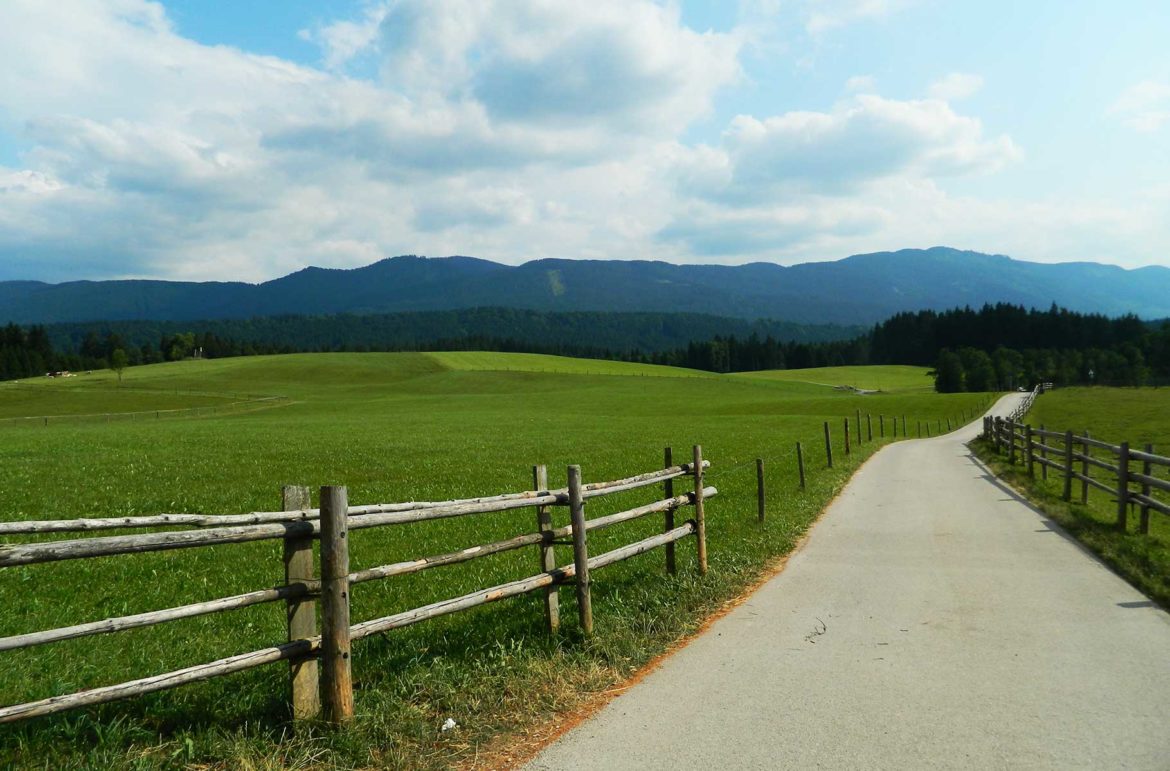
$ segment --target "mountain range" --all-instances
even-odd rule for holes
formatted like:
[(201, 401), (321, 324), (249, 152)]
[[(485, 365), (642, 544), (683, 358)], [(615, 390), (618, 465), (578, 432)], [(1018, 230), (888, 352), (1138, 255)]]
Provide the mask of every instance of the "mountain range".
[(22, 324), (108, 320), (192, 320), (246, 318), (290, 314), (365, 314), (486, 307), (502, 307), (548, 311), (665, 312), (704, 313), (745, 319), (772, 318), (812, 324), (872, 324), (898, 312), (1003, 302), (1041, 308), (1055, 304), (1076, 311), (1117, 315), (1133, 313), (1145, 318), (1170, 318), (1170, 267), (1125, 268), (1089, 262), (1045, 264), (943, 247), (857, 255), (833, 262), (806, 263), (787, 267), (765, 262), (736, 266), (682, 265), (653, 261), (541, 259), (514, 267), (471, 257), (428, 258), (402, 255), (350, 270), (311, 267), (264, 283), (139, 280), (79, 281), (54, 284), (32, 281), (0, 281), (0, 323), (11, 321)]

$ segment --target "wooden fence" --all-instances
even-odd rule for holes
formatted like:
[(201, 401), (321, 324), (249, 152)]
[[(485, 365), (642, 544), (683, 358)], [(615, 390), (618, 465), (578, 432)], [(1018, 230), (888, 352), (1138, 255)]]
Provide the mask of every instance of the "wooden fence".
[[(472, 499), (349, 506), (346, 487), (328, 486), (320, 489), (320, 508), (311, 508), (308, 487), (285, 486), (281, 511), (222, 516), (171, 515), (0, 523), (0, 535), (184, 526), (201, 529), (0, 545), (0, 568), (66, 560), (277, 539), (282, 540), (285, 584), (204, 602), (1, 638), (0, 651), (26, 648), (56, 641), (115, 632), (266, 603), (283, 602), (287, 617), (287, 641), (269, 647), (137, 680), (0, 708), (0, 724), (164, 690), (281, 661), (289, 661), (292, 713), (299, 720), (321, 715), (338, 725), (352, 718), (351, 644), (367, 637), (506, 598), (534, 592), (541, 595), (549, 630), (559, 628), (558, 586), (575, 584), (580, 625), (587, 635), (592, 631), (590, 572), (659, 547), (665, 547), (667, 572), (675, 572), (674, 543), (694, 534), (700, 574), (707, 570), (704, 500), (717, 494), (716, 488), (703, 486), (704, 469), (710, 466), (696, 445), (690, 463), (675, 465), (667, 447), (663, 469), (608, 482), (583, 483), (579, 466), (568, 466), (566, 487), (549, 490), (545, 466), (533, 467), (534, 490)], [(355, 585), (464, 562), (527, 547), (536, 547), (540, 571), (531, 576), (388, 616), (350, 623), (350, 588)], [(519, 509), (536, 509), (536, 530), (504, 540), (350, 573), (347, 531)], [(587, 532), (657, 513), (665, 517), (661, 533), (595, 556), (588, 553)], [(584, 516), (588, 499), (660, 484), (664, 495), (656, 502), (590, 520)], [(554, 548), (571, 538), (573, 561), (558, 567)], [(553, 527), (552, 507), (568, 507), (571, 525)], [(674, 479), (690, 476), (694, 490), (675, 495)], [(689, 505), (694, 517), (677, 525), (675, 513)], [(319, 573), (314, 560), (314, 543), (319, 543)]]
[[(1087, 503), (1090, 486), (1112, 495), (1117, 508), (1117, 529), (1128, 531), (1130, 509), (1137, 506), (1140, 512), (1138, 532), (1149, 535), (1150, 510), (1170, 515), (1170, 501), (1159, 499), (1156, 494), (1170, 493), (1170, 481), (1155, 476), (1156, 468), (1170, 468), (1170, 458), (1154, 454), (1152, 444), (1147, 444), (1143, 451), (1131, 449), (1128, 442), (1114, 444), (1070, 431), (1058, 432), (1021, 423), (1022, 413), (1018, 409), (1007, 418), (984, 417), (983, 438), (990, 442), (998, 453), (1006, 454), (1009, 464), (1022, 463), (1030, 477), (1035, 478), (1037, 466), (1043, 479), (1047, 479), (1050, 468), (1063, 478), (1062, 500), (1072, 501), (1074, 481), (1080, 481), (1080, 503)], [(1105, 479), (1092, 477), (1093, 468), (1105, 472)], [(1103, 451), (1105, 456), (1094, 456), (1093, 450)], [(1133, 469), (1140, 462), (1140, 471)]]

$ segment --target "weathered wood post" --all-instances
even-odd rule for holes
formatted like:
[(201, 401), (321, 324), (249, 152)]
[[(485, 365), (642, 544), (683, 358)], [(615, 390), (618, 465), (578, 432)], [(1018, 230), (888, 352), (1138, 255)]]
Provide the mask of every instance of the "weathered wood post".
[(322, 612), (322, 699), (326, 720), (338, 727), (352, 719), (354, 711), (352, 684), (350, 630), (347, 490), (345, 486), (323, 486), (320, 493)]
[(833, 465), (832, 448), (831, 449), (829, 422), (825, 421), (824, 424), (824, 438), (827, 461), (827, 467), (832, 469)]
[(1040, 424), (1041, 435), (1040, 452), (1042, 461), (1041, 466), (1041, 477), (1043, 481), (1047, 481), (1048, 477), (1048, 463), (1047, 444), (1049, 437), (1045, 434), (1046, 428), (1044, 424)]
[(1008, 421), (1004, 424), (1008, 432), (1008, 459), (1009, 465), (1014, 466), (1016, 457), (1016, 424), (1012, 421)]
[(862, 435), (861, 416), (860, 409), (856, 409), (856, 420), (855, 424), (856, 430), (856, 443), (860, 446), (862, 443)]
[(1091, 437), (1089, 430), (1085, 429), (1085, 440), (1081, 442), (1083, 454), (1082, 463), (1082, 477), (1081, 504), (1087, 504), (1089, 492), (1089, 484), (1088, 480), (1091, 475), (1091, 468), (1089, 459), (1092, 455), (1091, 447), (1088, 441)]
[[(553, 526), (551, 506), (539, 506), (536, 510), (538, 532), (544, 534), (545, 540), (538, 544), (541, 572), (551, 572), (557, 568), (552, 534)], [(556, 632), (559, 628), (559, 594), (557, 584), (552, 584), (544, 589), (543, 600), (546, 622), (550, 632)], [(548, 493), (548, 482), (547, 467), (543, 464), (533, 465), (533, 476), (534, 488), (539, 496)]]
[(995, 448), (997, 455), (1002, 453), (1002, 439), (1003, 417), (995, 416), (993, 422), (993, 432)]
[(756, 458), (757, 484), (758, 521), (762, 524), (765, 520), (765, 496), (764, 467), (763, 460), (759, 458)]
[(800, 489), (802, 490), (806, 489), (805, 469), (802, 446), (801, 442), (796, 442), (796, 451), (798, 468)]
[[(666, 572), (671, 575), (676, 574), (676, 559), (675, 542), (670, 542), (664, 546)], [(675, 528), (675, 508), (665, 510), (664, 517), (664, 531), (668, 532)], [(674, 498), (674, 490), (673, 479), (666, 479), (663, 484), (664, 499)], [(673, 464), (671, 447), (664, 447), (664, 468), (670, 468)]]
[[(1149, 505), (1143, 502), (1140, 509), (1139, 533), (1145, 535), (1149, 535), (1150, 509)], [(1143, 460), (1142, 474), (1146, 477), (1151, 477), (1153, 472), (1151, 461), (1148, 458)], [(1148, 499), (1151, 495), (1151, 484), (1147, 481), (1143, 481), (1142, 486), (1142, 495)], [(1153, 454), (1153, 446), (1150, 442), (1145, 445), (1145, 453), (1149, 455)]]
[(846, 456), (850, 455), (850, 434), (848, 418), (844, 418), (844, 425), (843, 437), (844, 445), (844, 452)]
[(949, 417), (947, 417), (946, 420), (946, 429), (948, 433), (952, 431), (952, 426), (951, 421)]
[(1062, 497), (1064, 501), (1071, 502), (1071, 495), (1073, 472), (1073, 434), (1071, 430), (1067, 430), (1065, 434), (1064, 469), (1064, 484)]
[(593, 622), (591, 606), (591, 589), (588, 562), (587, 535), (585, 524), (584, 504), (582, 494), (581, 471), (579, 465), (571, 465), (567, 467), (569, 508), (571, 517), (574, 554), (576, 597), (577, 597), (579, 622), (584, 634), (591, 635), (593, 630)]
[(907, 438), (906, 418), (904, 414), (902, 417), (902, 434), (903, 438)]
[(1123, 533), (1127, 532), (1128, 524), (1129, 490), (1128, 492), (1130, 451), (1128, 442), (1121, 442), (1119, 450), (1117, 490), (1117, 529)]
[(898, 435), (898, 420), (897, 416), (892, 416), (892, 436), (896, 439)]
[[(320, 715), (319, 670), (317, 657), (313, 655), (302, 659), (289, 660), (292, 715), (294, 721), (313, 719)], [(285, 538), (283, 542), (283, 559), (286, 585), (314, 581), (316, 577), (313, 556), (313, 537)], [(311, 596), (286, 600), (286, 616), (288, 641), (314, 638), (317, 632), (316, 601)], [(301, 511), (311, 508), (309, 487), (286, 485), (282, 489), (282, 511)]]
[(879, 432), (880, 430), (879, 437), (881, 438), (885, 438), (885, 430), (884, 415), (879, 415)]
[(694, 500), (698, 558), (700, 575), (706, 575), (708, 567), (706, 535), (703, 484), (703, 477), (702, 450), (701, 445), (695, 444), (693, 450)]
[(1025, 460), (1028, 474), (1030, 478), (1035, 478), (1034, 465), (1034, 452), (1032, 430), (1030, 424), (1025, 425)]
[(917, 438), (922, 438), (922, 424), (921, 420), (916, 420), (917, 428)]
[(867, 433), (867, 441), (873, 441), (872, 422), (871, 415), (867, 413), (866, 417)]

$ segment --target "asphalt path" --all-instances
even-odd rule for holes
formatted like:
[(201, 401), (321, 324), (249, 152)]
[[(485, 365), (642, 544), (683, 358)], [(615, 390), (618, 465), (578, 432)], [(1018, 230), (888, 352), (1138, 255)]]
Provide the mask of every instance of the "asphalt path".
[[(939, 438), (898, 442), (879, 451), (859, 470), (782, 573), (589, 720), (574, 728), (530, 762), (528, 769), (620, 769), (935, 768), (1170, 769), (1170, 617), (989, 474), (963, 445), (980, 431), (979, 421)], [(1019, 398), (1012, 394), (996, 404), (992, 414), (1007, 414)]]

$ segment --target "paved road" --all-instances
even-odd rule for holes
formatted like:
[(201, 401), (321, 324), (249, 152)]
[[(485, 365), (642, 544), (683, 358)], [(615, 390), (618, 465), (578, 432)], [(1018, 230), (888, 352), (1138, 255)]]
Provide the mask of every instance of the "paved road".
[[(962, 445), (978, 432), (978, 422), (943, 437), (898, 443), (881, 450), (860, 470), (780, 575), (642, 681), (539, 755), (529, 769), (626, 769), (929, 768), (1170, 769), (1170, 618), (1024, 503), (993, 481)], [(997, 404), (996, 415), (1010, 411), (1015, 395)]]

